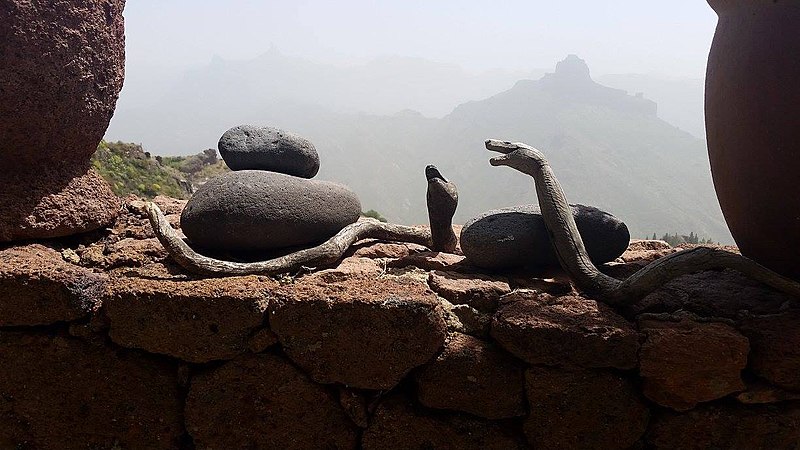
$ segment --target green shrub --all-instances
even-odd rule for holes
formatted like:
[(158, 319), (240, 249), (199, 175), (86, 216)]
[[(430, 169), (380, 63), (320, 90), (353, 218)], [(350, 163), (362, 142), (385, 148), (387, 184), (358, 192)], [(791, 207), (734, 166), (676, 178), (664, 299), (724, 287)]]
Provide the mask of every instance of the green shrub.
[(373, 218), (378, 220), (381, 222), (387, 222), (387, 219), (378, 212), (373, 209), (361, 213), (362, 216), (367, 217)]

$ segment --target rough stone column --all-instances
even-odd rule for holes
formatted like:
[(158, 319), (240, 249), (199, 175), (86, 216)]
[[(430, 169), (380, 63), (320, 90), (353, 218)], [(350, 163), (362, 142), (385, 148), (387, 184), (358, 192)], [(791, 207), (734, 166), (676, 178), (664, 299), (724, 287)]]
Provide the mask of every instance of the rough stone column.
[(19, 0), (0, 0), (0, 179), (4, 180), (0, 194), (0, 242), (23, 239), (59, 237), (89, 231), (106, 225), (115, 219), (120, 204), (108, 184), (91, 169), (89, 161), (111, 120), (124, 77), (124, 0), (81, 0), (38, 2)]

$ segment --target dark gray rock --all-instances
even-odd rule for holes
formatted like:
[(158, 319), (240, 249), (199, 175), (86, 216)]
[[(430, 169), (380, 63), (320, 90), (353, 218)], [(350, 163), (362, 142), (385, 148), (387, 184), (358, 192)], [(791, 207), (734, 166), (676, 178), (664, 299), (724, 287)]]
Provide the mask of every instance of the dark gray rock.
[[(486, 212), (474, 218), (465, 224), (461, 233), (460, 241), (463, 252), (470, 264), (487, 269), (502, 269), (529, 265), (558, 267), (558, 262), (550, 241), (539, 207), (535, 205), (521, 205)], [(624, 223), (612, 215), (593, 207), (581, 205), (571, 205), (577, 226), (590, 257), (595, 264), (611, 261), (620, 256), (628, 246), (630, 238), (629, 231)]]
[(304, 178), (312, 178), (317, 174), (320, 164), (318, 154), (312, 143), (303, 137), (280, 129), (269, 127), (257, 127), (249, 125), (241, 125), (230, 129), (223, 134), (218, 144), (220, 155), (231, 170), (263, 170), (282, 173)]
[(358, 197), (347, 186), (325, 181), (309, 180), (273, 172), (253, 170), (228, 173), (211, 179), (199, 189), (188, 202), (181, 215), (181, 229), (193, 244), (206, 249), (239, 252), (255, 252), (294, 246), (306, 246), (328, 239), (347, 225), (358, 220), (361, 208)]

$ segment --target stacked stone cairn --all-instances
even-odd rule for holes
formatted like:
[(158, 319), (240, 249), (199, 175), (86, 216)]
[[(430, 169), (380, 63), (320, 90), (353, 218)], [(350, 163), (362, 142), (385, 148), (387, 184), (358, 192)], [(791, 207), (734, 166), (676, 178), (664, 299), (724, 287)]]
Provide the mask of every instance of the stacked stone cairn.
[(329, 239), (347, 225), (356, 222), (360, 216), (361, 206), (357, 195), (346, 186), (332, 182), (312, 180), (320, 168), (318, 152), (310, 141), (295, 134), (275, 128), (241, 125), (230, 129), (222, 135), (218, 147), (221, 156), (232, 172), (213, 178), (197, 190), (187, 204), (181, 216), (182, 230), (193, 245), (207, 250), (240, 253), (262, 253), (277, 250), (311, 246)]

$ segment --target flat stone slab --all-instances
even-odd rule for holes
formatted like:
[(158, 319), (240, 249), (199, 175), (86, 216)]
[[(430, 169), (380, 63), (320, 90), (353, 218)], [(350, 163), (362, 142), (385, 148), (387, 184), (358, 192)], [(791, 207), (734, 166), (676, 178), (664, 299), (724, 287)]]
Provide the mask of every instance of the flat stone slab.
[(0, 331), (0, 448), (41, 448), (64, 449), (107, 448), (142, 448), (179, 449), (183, 432), (183, 404), (179, 388), (177, 364), (172, 364), (135, 352), (120, 352), (73, 338), (29, 333)]
[(631, 324), (607, 306), (594, 300), (570, 295), (557, 297), (532, 291), (514, 291), (501, 299), (499, 308), (493, 319), (491, 335), (503, 347), (514, 355), (530, 364), (569, 367), (597, 368), (610, 367), (621, 369), (631, 369), (638, 365), (639, 335)]
[(736, 400), (743, 404), (764, 404), (779, 403), (794, 400), (800, 400), (800, 392), (794, 392), (781, 389), (759, 380), (752, 383), (749, 383), (746, 390), (736, 395)]
[[(530, 204), (499, 209), (485, 212), (467, 222), (461, 231), (460, 242), (461, 248), (469, 264), (491, 270), (498, 270), (524, 266), (537, 266), (558, 267), (559, 265), (538, 206)], [(612, 261), (623, 253), (628, 247), (630, 236), (626, 225), (616, 217), (593, 207), (581, 205), (571, 205), (574, 217), (588, 254), (595, 264)]]
[(800, 325), (800, 311), (792, 310), (783, 313), (749, 317), (742, 320), (739, 328), (750, 341), (751, 349), (749, 366), (754, 373), (777, 386), (794, 391), (800, 391)]
[(744, 311), (757, 315), (771, 314), (781, 310), (783, 304), (791, 304), (796, 301), (786, 294), (771, 289), (734, 270), (723, 270), (721, 271), (704, 271), (679, 277), (667, 283), (659, 289), (651, 293), (638, 302), (625, 309), (633, 316), (648, 312), (672, 312), (680, 310), (691, 312), (702, 317), (718, 317), (735, 319)]
[(313, 178), (318, 172), (320, 165), (319, 156), (313, 144), (308, 140), (296, 134), (273, 127), (258, 127), (250, 125), (240, 125), (230, 129), (223, 134), (218, 144), (220, 155), (230, 169), (235, 171), (242, 170), (260, 170), (276, 172), (303, 178)]
[(494, 423), (459, 414), (444, 414), (440, 413), (427, 415), (423, 412), (416, 411), (411, 401), (400, 395), (394, 395), (386, 399), (379, 405), (369, 426), (364, 432), (362, 440), (362, 448), (366, 450), (381, 449), (431, 449), (488, 450), (521, 450), (525, 448), (521, 438), (511, 431)]
[(508, 280), (501, 277), (493, 277), (477, 274), (462, 274), (457, 272), (441, 271), (431, 271), (428, 282), (432, 290), (442, 297), (454, 304), (465, 304), (471, 306), (480, 311), (492, 311), (496, 310), (499, 298), (511, 291)]
[(148, 280), (133, 278), (121, 278), (112, 283), (103, 309), (110, 323), (109, 335), (114, 342), (124, 347), (144, 349), (149, 352), (167, 355), (194, 363), (203, 363), (215, 360), (230, 359), (248, 350), (252, 336), (265, 326), (268, 292), (277, 288), (277, 284), (266, 277), (249, 276), (192, 281)]
[(181, 228), (193, 245), (211, 250), (249, 252), (263, 251), (296, 246), (307, 246), (329, 239), (347, 225), (357, 221), (361, 211), (360, 201), (354, 192), (343, 185), (326, 181), (308, 180), (279, 173), (251, 170), (226, 173), (211, 179), (194, 193), (181, 214)]
[(433, 359), (444, 341), (446, 328), (443, 308), (423, 281), (369, 277), (365, 278), (351, 278), (341, 283), (331, 283), (316, 279), (303, 280), (276, 292), (271, 302), (269, 319), (271, 328), (279, 337), (285, 351), (293, 361), (308, 372), (315, 381), (323, 383), (340, 383), (354, 388), (386, 390), (392, 388), (412, 369)]
[(462, 266), (465, 260), (464, 256), (448, 253), (440, 252), (422, 251), (424, 252), (414, 253), (389, 262), (388, 267), (400, 268), (413, 266), (421, 269), (430, 271), (435, 270), (460, 271), (466, 268)]
[(487, 342), (464, 334), (454, 333), (448, 338), (442, 351), (437, 358), (417, 372), (415, 377), (418, 388), (418, 398), (423, 405), (433, 408), (461, 411), (489, 419), (501, 419), (525, 415), (524, 382), (523, 364), (501, 349)]
[(0, 326), (27, 326), (44, 325), (81, 319), (98, 310), (102, 302), (108, 277), (67, 262), (59, 251), (38, 244), (24, 245), (0, 250)]
[(535, 448), (556, 448), (619, 449), (630, 448), (642, 437), (648, 424), (649, 412), (635, 388), (629, 381), (615, 374), (595, 371), (570, 372), (552, 368), (535, 367), (526, 371), (526, 388), (530, 413), (523, 426), (529, 444)]
[(644, 381), (644, 393), (647, 398), (661, 405), (680, 411), (690, 410), (699, 403), (714, 400), (745, 389), (740, 372), (746, 367), (749, 348), (749, 341), (732, 326), (716, 322), (702, 323), (684, 319), (680, 321), (641, 320), (638, 327), (645, 337), (640, 350), (640, 374)]
[(800, 439), (800, 407), (796, 402), (783, 405), (760, 406), (752, 405), (708, 406), (700, 407), (682, 414), (665, 412), (654, 417), (647, 433), (646, 448), (664, 449), (795, 449)]
[(232, 448), (294, 449), (354, 449), (357, 444), (356, 428), (331, 392), (323, 386), (316, 384), (284, 358), (271, 354), (243, 356), (193, 377), (186, 403), (186, 427), (197, 448), (227, 449)]

